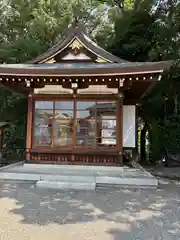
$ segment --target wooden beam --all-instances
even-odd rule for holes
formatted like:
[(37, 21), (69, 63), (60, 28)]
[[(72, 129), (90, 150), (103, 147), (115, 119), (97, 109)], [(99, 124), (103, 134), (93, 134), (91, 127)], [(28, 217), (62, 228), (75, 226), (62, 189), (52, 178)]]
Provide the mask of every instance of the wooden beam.
[(79, 100), (83, 99), (86, 100), (94, 100), (94, 99), (104, 101), (116, 99), (116, 95), (114, 94), (76, 94), (76, 97), (74, 97), (74, 94), (33, 94), (33, 99), (36, 100), (56, 100), (54, 99), (63, 100), (74, 100), (75, 98)]
[(32, 125), (33, 109), (33, 102), (32, 95), (29, 95), (28, 98), (28, 107), (27, 122), (27, 129), (26, 144), (26, 160), (30, 160), (30, 152), (32, 140)]

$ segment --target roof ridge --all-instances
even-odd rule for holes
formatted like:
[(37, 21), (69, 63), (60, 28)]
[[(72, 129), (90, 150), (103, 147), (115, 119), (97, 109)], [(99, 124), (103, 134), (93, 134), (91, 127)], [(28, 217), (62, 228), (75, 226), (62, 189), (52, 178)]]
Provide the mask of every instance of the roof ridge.
[[(50, 58), (64, 50), (73, 39), (73, 38), (77, 37), (83, 44), (87, 49), (99, 57), (103, 59), (107, 60), (107, 62), (115, 63), (122, 62), (129, 62), (116, 56), (106, 50), (97, 44), (97, 42), (92, 40), (88, 34), (87, 33), (84, 26), (80, 23), (72, 23), (70, 27), (62, 34), (62, 39), (60, 40), (45, 52), (41, 54), (36, 58), (33, 60), (26, 62), (29, 63), (37, 63), (50, 59)], [(100, 51), (100, 53), (97, 52)]]

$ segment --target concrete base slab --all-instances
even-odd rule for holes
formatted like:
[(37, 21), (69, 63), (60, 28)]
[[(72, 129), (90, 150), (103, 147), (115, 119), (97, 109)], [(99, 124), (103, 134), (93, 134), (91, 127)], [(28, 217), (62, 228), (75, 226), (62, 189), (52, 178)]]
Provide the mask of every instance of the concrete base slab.
[(91, 182), (86, 183), (80, 182), (67, 182), (51, 181), (39, 181), (36, 183), (36, 187), (41, 188), (58, 189), (62, 189), (62, 190), (66, 189), (77, 190), (95, 190), (96, 184), (95, 186), (95, 182), (89, 183)]
[(109, 177), (96, 177), (96, 185), (100, 186), (102, 185), (106, 185), (123, 186), (136, 187), (143, 188), (152, 187), (157, 188), (158, 184), (158, 180), (157, 179), (152, 177), (153, 178), (140, 179), (142, 178), (127, 178)]
[(0, 168), (0, 181), (10, 180), (19, 181), (34, 181), (39, 186), (61, 189), (70, 189), (70, 187), (78, 189), (88, 189), (99, 186), (108, 186), (112, 185), (114, 186), (130, 188), (134, 187), (139, 188), (157, 188), (158, 184), (158, 180), (148, 172), (138, 165), (134, 168), (122, 167), (93, 166), (73, 166), (67, 165), (67, 166), (32, 164), (23, 164), (21, 165), (15, 165), (4, 168)]
[(86, 176), (68, 175), (63, 175), (45, 174), (29, 173), (25, 173), (7, 172), (0, 172), (0, 180), (14, 180), (31, 181), (44, 181), (42, 180), (51, 181), (69, 182), (83, 182), (90, 183), (95, 182), (95, 176)]

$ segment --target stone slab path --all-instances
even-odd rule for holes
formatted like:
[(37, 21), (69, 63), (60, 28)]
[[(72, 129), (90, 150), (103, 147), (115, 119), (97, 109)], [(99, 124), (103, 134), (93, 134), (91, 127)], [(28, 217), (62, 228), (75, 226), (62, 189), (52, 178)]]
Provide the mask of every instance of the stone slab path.
[(0, 184), (0, 240), (32, 240), (36, 239), (41, 240), (72, 240), (76, 239), (81, 240), (145, 240), (161, 240), (180, 240), (180, 189), (178, 183), (174, 184), (165, 181), (158, 190), (113, 190), (105, 191), (101, 190), (97, 191), (59, 191), (42, 189), (38, 189), (29, 184)]
[(146, 170), (150, 172), (153, 175), (159, 177), (166, 178), (174, 180), (179, 180), (180, 182), (180, 167), (165, 167), (162, 165), (157, 165), (153, 167), (146, 167)]

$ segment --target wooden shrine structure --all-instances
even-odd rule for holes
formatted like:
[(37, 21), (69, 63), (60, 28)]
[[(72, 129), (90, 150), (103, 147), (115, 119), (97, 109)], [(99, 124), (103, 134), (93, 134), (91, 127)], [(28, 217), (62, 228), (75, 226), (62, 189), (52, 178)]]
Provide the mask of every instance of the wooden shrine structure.
[(119, 58), (104, 50), (89, 38), (84, 29), (81, 25), (75, 24), (68, 29), (63, 39), (46, 52), (39, 56), (34, 60), (24, 64), (6, 64), (0, 65), (0, 83), (19, 92), (27, 94), (28, 100), (27, 132), (26, 147), (26, 161), (32, 163), (75, 164), (123, 165), (123, 154), (124, 148), (133, 152), (137, 150), (136, 106), (145, 95), (152, 87), (156, 81), (160, 81), (164, 71), (169, 69), (171, 62), (130, 62)]

